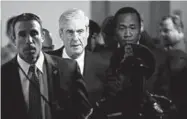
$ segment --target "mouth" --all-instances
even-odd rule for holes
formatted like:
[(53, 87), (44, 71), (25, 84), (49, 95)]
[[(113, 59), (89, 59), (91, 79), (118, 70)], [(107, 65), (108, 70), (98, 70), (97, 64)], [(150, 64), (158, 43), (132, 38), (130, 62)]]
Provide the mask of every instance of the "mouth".
[(75, 44), (77, 45), (71, 45), (71, 47), (78, 47), (82, 45), (79, 44)]
[(36, 48), (34, 47), (29, 47), (25, 49), (25, 53), (32, 54), (34, 54), (36, 52)]

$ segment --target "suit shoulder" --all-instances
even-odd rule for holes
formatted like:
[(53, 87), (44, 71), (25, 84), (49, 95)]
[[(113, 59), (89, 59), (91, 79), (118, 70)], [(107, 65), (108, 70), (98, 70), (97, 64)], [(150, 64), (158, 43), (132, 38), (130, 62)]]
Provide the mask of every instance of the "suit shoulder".
[(6, 63), (1, 66), (1, 77), (2, 83), (7, 82), (9, 82), (10, 79), (11, 81), (12, 73), (15, 73), (17, 65), (16, 64), (14, 60), (15, 59), (11, 60), (10, 61)]
[(7, 62), (1, 66), (1, 70), (2, 72), (6, 70), (10, 70), (12, 66), (13, 68), (14, 64), (15, 66), (14, 59), (11, 60)]
[(72, 63), (76, 61), (71, 59), (59, 57), (58, 56), (50, 55), (52, 58), (54, 60), (66, 62), (69, 62)]
[(66, 63), (76, 63), (76, 61), (72, 59), (64, 58), (52, 55), (50, 55), (53, 60)]
[(108, 55), (103, 54), (99, 52), (92, 52), (88, 54), (87, 53), (86, 58), (87, 62), (90, 62), (88, 64), (91, 66), (99, 68), (104, 67), (102, 68), (108, 67), (110, 59), (110, 56)]
[(63, 58), (56, 56), (50, 55), (52, 59), (56, 64), (58, 67), (69, 68), (73, 68), (73, 69), (77, 66), (77, 62), (75, 60), (71, 59)]
[(45, 53), (52, 55), (61, 57), (62, 56), (63, 46), (58, 49), (52, 51), (48, 51)]

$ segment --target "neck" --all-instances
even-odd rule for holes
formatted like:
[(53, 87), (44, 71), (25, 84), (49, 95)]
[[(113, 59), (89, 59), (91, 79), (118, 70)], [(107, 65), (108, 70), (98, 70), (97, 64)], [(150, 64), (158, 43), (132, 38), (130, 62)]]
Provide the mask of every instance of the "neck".
[(21, 55), (19, 55), (21, 59), (28, 63), (29, 64), (35, 64), (37, 61), (40, 55), (40, 54), (36, 57), (32, 56), (28, 57), (30, 56), (25, 57)]
[(81, 54), (74, 54), (70, 56), (72, 59), (78, 59), (76, 58), (80, 57)]
[(31, 58), (28, 59), (20, 57), (24, 60), (24, 61), (30, 64), (35, 64), (38, 58), (38, 57), (33, 59)]

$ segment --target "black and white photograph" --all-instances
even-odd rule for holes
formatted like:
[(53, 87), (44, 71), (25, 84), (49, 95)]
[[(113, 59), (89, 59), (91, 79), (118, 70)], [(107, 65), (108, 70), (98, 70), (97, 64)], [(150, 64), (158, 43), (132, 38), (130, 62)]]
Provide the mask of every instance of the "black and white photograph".
[(187, 119), (187, 16), (187, 1), (129, 1), (117, 1), (113, 0), (97, 1), (86, 0), (78, 1), (49, 1), (41, 0), (15, 1), (3, 0), (0, 2), (1, 8), (1, 30), (0, 28), (1, 39), (1, 119)]

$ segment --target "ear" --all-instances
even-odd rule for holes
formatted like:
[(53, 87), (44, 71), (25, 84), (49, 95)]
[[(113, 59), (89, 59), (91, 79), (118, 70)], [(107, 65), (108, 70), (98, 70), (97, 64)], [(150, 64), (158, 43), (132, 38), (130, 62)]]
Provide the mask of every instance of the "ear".
[(113, 33), (114, 31), (114, 39), (118, 42), (119, 42), (117, 36), (117, 28), (114, 28)]
[(59, 35), (62, 40), (63, 38), (62, 39), (63, 36), (63, 30), (61, 29), (59, 29)]
[(141, 34), (144, 30), (144, 26), (143, 21), (141, 21), (140, 28), (140, 29)]
[(16, 36), (12, 34), (10, 37), (13, 44), (16, 46)]
[(89, 26), (87, 26), (86, 29), (86, 39), (88, 39), (89, 35)]
[(41, 42), (43, 43), (45, 39), (45, 38), (44, 34), (45, 36), (44, 31), (41, 32), (42, 37), (40, 38), (42, 38)]

